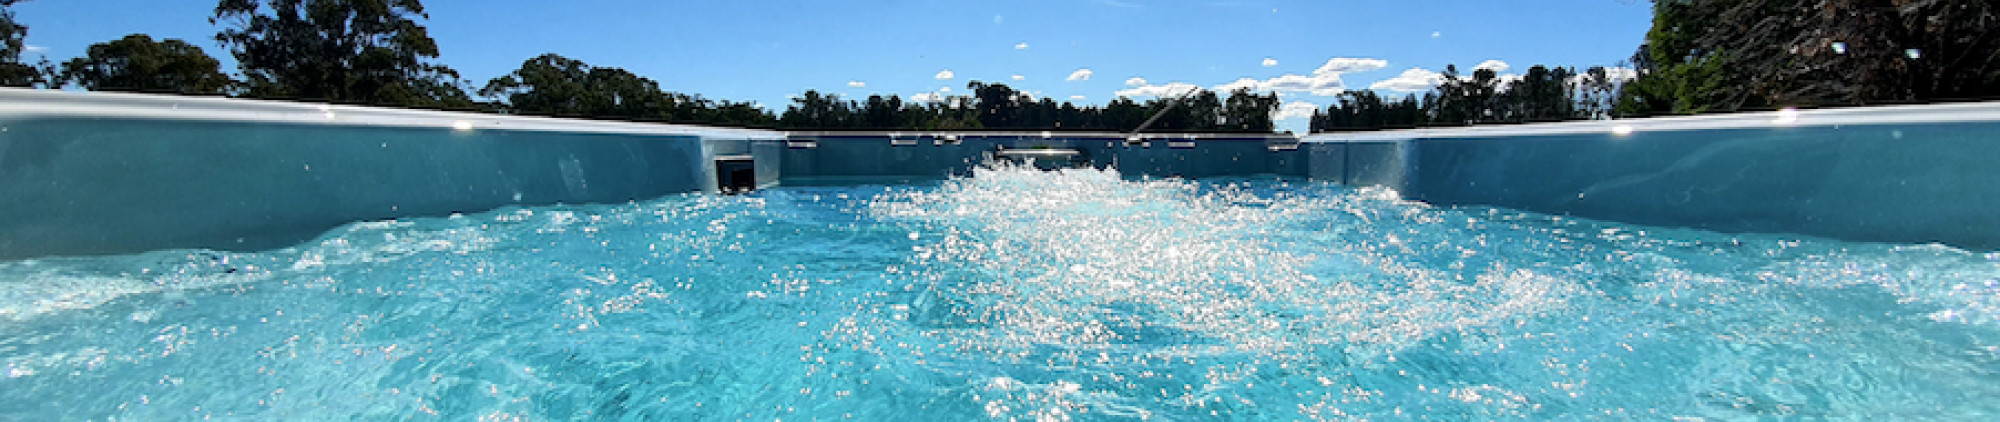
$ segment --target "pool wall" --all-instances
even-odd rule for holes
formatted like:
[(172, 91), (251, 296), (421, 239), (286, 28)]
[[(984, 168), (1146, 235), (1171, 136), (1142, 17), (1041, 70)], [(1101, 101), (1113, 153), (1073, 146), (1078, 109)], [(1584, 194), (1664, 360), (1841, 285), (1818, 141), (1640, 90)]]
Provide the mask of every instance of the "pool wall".
[(1305, 148), (1347, 149), (1346, 178), (1314, 177), (1355, 185), (1380, 185), (1396, 189), (1403, 197), (1436, 205), (1488, 205), (1538, 212), (1653, 225), (1693, 227), (1728, 232), (1784, 232), (1863, 241), (1946, 244), (1978, 250), (2000, 249), (2000, 139), (2000, 103), (1964, 103), (1485, 127), (1315, 135), (1305, 139)]
[(1114, 168), (1130, 176), (1185, 177), (1279, 175), (1393, 189), (1406, 198), (1441, 205), (1484, 205), (1616, 221), (1740, 232), (1787, 232), (1863, 241), (1936, 242), (1976, 249), (2000, 247), (2000, 103), (1968, 103), (1312, 135), (1216, 135), (1014, 132), (787, 132), (198, 97), (0, 89), (0, 260), (56, 255), (99, 255), (179, 248), (254, 250), (287, 246), (348, 222), (565, 203), (615, 203), (717, 188), (717, 160), (751, 160), (756, 185), (839, 183), (856, 180), (933, 179), (967, 173), (996, 149), (1075, 148), (1090, 166)]
[(989, 154), (1002, 149), (1069, 149), (1081, 152), (1081, 164), (1099, 168), (1114, 168), (1127, 175), (1167, 177), (1202, 177), (1277, 174), (1303, 175), (1304, 167), (1296, 154), (1297, 139), (1286, 135), (1246, 134), (1155, 134), (1134, 139), (1124, 134), (1102, 133), (998, 132), (793, 132), (788, 139), (759, 141), (757, 163), (775, 162), (775, 175), (760, 168), (759, 174), (790, 182), (893, 178), (932, 179), (967, 173), (973, 168), (989, 160)]
[(253, 250), (281, 247), (310, 239), (337, 225), (357, 221), (483, 211), (510, 205), (624, 202), (683, 192), (715, 190), (714, 155), (737, 148), (747, 153), (749, 139), (782, 137), (776, 132), (665, 125), (197, 97), (0, 89), (0, 226), (0, 260), (55, 255), (98, 255), (178, 248)]

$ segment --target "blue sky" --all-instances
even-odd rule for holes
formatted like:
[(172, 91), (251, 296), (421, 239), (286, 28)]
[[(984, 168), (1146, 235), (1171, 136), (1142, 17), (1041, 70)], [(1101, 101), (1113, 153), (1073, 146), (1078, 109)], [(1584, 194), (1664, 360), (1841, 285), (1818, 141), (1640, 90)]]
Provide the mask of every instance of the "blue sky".
[[(1650, 2), (1639, 0), (1463, 0), (1269, 1), (1025, 0), (1007, 2), (934, 0), (834, 1), (434, 0), (425, 2), (432, 19), (425, 22), (442, 48), (441, 60), (478, 85), (515, 69), (526, 59), (551, 51), (598, 66), (620, 67), (655, 80), (668, 90), (761, 104), (780, 112), (790, 96), (812, 89), (860, 99), (871, 93), (911, 96), (963, 94), (968, 80), (1001, 82), (1038, 95), (1085, 104), (1101, 104), (1123, 94), (1141, 98), (1174, 87), (1252, 87), (1280, 92), (1293, 111), (1325, 106), (1339, 89), (1419, 89), (1426, 75), (1451, 63), (1467, 70), (1484, 62), (1517, 72), (1535, 64), (1575, 66), (1614, 65), (1631, 55), (1650, 24)], [(135, 33), (188, 40), (235, 66), (212, 38), (219, 28), (207, 22), (215, 0), (34, 0), (15, 5), (17, 20), (30, 26), (28, 60), (40, 55), (59, 62), (82, 54), (88, 45)], [(1282, 128), (1303, 130), (1304, 118), (1287, 118)]]

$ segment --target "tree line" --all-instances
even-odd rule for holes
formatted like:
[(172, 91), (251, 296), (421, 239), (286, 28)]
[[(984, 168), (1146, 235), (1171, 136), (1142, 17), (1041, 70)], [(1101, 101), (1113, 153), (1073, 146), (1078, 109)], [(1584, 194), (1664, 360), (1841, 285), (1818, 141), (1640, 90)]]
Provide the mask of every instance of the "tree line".
[(779, 119), (780, 127), (837, 129), (1008, 130), (1132, 131), (1156, 114), (1160, 116), (1148, 130), (1170, 132), (1218, 132), (1269, 133), (1276, 127), (1271, 117), (1278, 109), (1280, 100), (1276, 94), (1259, 94), (1244, 90), (1233, 91), (1226, 98), (1207, 90), (1188, 93), (1182, 97), (1155, 99), (1142, 103), (1121, 97), (1103, 106), (1077, 106), (1069, 102), (1058, 103), (1047, 97), (1037, 98), (1004, 85), (972, 81), (966, 86), (974, 95), (947, 97), (940, 101), (912, 103), (895, 96), (870, 95), (865, 101), (843, 100), (840, 96), (809, 91), (795, 99)]
[(1848, 106), (2000, 98), (2000, 2), (1979, 0), (1676, 0), (1653, 2), (1654, 24), (1631, 59), (1633, 77), (1627, 81), (1598, 66), (1579, 75), (1571, 69), (1536, 66), (1514, 81), (1503, 82), (1491, 70), (1479, 69), (1467, 78), (1448, 66), (1433, 91), (1396, 98), (1382, 98), (1372, 91), (1350, 91), (1337, 96), (1336, 103), (1314, 114), (1313, 131), (1331, 131), (1708, 113), (1798, 107)]
[[(966, 95), (913, 100), (893, 95), (851, 99), (810, 90), (797, 96), (778, 114), (753, 104), (665, 91), (657, 82), (619, 68), (595, 66), (551, 53), (524, 60), (520, 68), (477, 87), (438, 60), (439, 48), (420, 21), (429, 18), (419, 0), (219, 0), (210, 21), (222, 28), (214, 38), (237, 60), (240, 79), (223, 72), (219, 61), (191, 43), (136, 34), (90, 46), (84, 56), (57, 63), (23, 61), (28, 27), (17, 22), (9, 7), (22, 0), (0, 0), (0, 85), (215, 95), (542, 115), (797, 129), (992, 129), (1128, 131), (1158, 114), (1153, 130), (1193, 132), (1271, 132), (1281, 103), (1277, 94), (1195, 92), (1183, 98), (1157, 98), (1141, 103), (1122, 97), (1098, 107), (1034, 97), (1002, 84), (971, 81)], [(1628, 81), (1605, 68), (1530, 67), (1522, 76), (1502, 77), (1491, 69), (1474, 69), (1468, 76), (1448, 65), (1431, 90), (1394, 99), (1368, 90), (1346, 91), (1310, 118), (1313, 132), (1698, 113), (1781, 107), (1851, 105), (2000, 97), (2000, 5), (1984, 0), (1678, 0), (1653, 3), (1654, 25), (1631, 60), (1637, 78)]]
[(1385, 98), (1373, 91), (1347, 91), (1336, 95), (1335, 103), (1322, 110), (1316, 110), (1309, 123), (1313, 132), (1365, 130), (1502, 123), (1515, 123), (1577, 119), (1600, 119), (1612, 117), (1616, 99), (1621, 95), (1624, 81), (1604, 67), (1593, 67), (1580, 74), (1569, 68), (1536, 65), (1511, 80), (1502, 79), (1494, 69), (1475, 69), (1470, 76), (1461, 76), (1455, 65), (1447, 65), (1439, 77), (1437, 87), (1420, 95), (1411, 94), (1398, 98)]
[(215, 38), (237, 61), (241, 80), (223, 72), (219, 61), (197, 46), (180, 39), (156, 40), (142, 33), (89, 46), (85, 55), (59, 63), (24, 63), (21, 59), (28, 27), (18, 24), (8, 7), (21, 0), (0, 1), (0, 85), (55, 88), (72, 85), (90, 90), (150, 92), (324, 101), (344, 103), (521, 114), (794, 129), (962, 129), (1129, 130), (1159, 110), (1167, 110), (1156, 126), (1159, 130), (1269, 132), (1279, 102), (1275, 94), (1232, 93), (1227, 99), (1202, 91), (1180, 105), (1165, 99), (1140, 104), (1124, 98), (1099, 108), (1032, 97), (1005, 85), (973, 81), (966, 87), (975, 95), (945, 97), (929, 101), (906, 101), (897, 96), (872, 96), (862, 103), (808, 90), (778, 115), (751, 103), (720, 100), (663, 90), (658, 82), (619, 68), (596, 66), (552, 53), (528, 59), (518, 69), (475, 88), (456, 71), (438, 61), (439, 48), (420, 21), (429, 18), (419, 0), (220, 0), (209, 21), (222, 27)]

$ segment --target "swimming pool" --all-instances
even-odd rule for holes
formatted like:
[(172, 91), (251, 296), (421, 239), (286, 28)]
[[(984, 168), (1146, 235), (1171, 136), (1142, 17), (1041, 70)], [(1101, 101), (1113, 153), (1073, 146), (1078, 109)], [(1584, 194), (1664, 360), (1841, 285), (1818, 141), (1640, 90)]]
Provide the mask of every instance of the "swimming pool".
[(1132, 179), (1104, 170), (1033, 171), (1002, 168), (929, 183), (780, 187), (742, 196), (682, 195), (618, 205), (517, 207), (482, 213), (349, 224), (296, 247), (262, 253), (176, 250), (97, 258), (46, 258), (0, 264), (0, 420), (352, 419), (882, 419), (958, 420), (1643, 419), (1756, 417), (1966, 419), (1999, 412), (2000, 330), (2000, 255), (1929, 245), (1854, 243), (1789, 235), (1732, 234), (1609, 223), (1484, 207), (1439, 208), (1401, 200), (1393, 192), (1282, 178)]

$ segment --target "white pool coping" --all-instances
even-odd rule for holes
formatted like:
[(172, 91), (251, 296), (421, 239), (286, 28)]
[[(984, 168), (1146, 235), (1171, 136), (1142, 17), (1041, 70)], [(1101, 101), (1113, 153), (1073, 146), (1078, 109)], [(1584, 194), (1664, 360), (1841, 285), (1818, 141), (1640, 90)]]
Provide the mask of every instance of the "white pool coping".
[(197, 96), (7, 88), (0, 88), (0, 117), (26, 118), (45, 117), (66, 118), (85, 117), (321, 125), (528, 131), (668, 136), (697, 136), (710, 139), (784, 139), (786, 134), (781, 131), (657, 123), (613, 121), (364, 106)]
[(1382, 142), (1421, 139), (1488, 138), (1587, 134), (1628, 135), (1638, 133), (1800, 127), (1836, 127), (1848, 125), (1892, 125), (1975, 122), (2000, 122), (2000, 101), (1788, 110), (1707, 115), (1517, 124), (1496, 124), (1462, 127), (1321, 133), (1303, 137), (1303, 142)]

